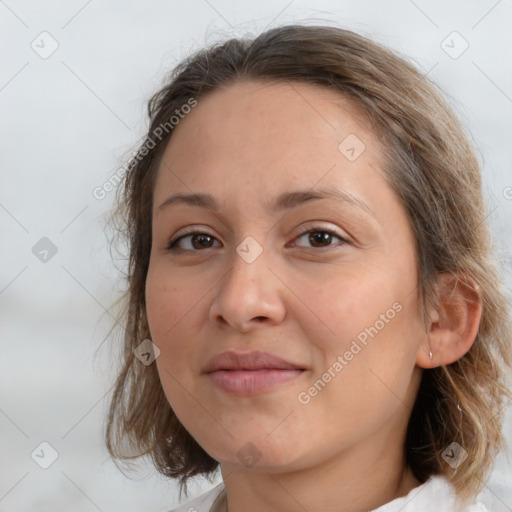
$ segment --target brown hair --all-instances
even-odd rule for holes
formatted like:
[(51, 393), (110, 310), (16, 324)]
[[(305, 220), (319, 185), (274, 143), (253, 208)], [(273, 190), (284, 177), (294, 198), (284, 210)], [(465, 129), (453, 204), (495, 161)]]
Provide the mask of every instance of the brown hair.
[[(476, 340), (467, 354), (451, 365), (425, 370), (408, 428), (405, 447), (407, 463), (421, 483), (434, 474), (443, 474), (452, 482), (459, 496), (465, 498), (475, 496), (482, 487), (493, 463), (493, 457), (502, 444), (501, 422), (503, 396), (510, 395), (504, 384), (505, 365), (511, 366), (511, 326), (505, 295), (491, 251), (478, 161), (459, 121), (433, 85), (412, 66), (389, 50), (351, 31), (332, 27), (291, 25), (272, 29), (251, 40), (232, 39), (196, 53), (178, 65), (163, 88), (148, 103), (150, 128), (138, 154), (130, 163), (123, 189), (119, 189), (113, 219), (129, 246), (128, 287), (123, 304), (124, 345), (122, 366), (114, 388), (105, 433), (108, 452), (116, 459), (127, 460), (148, 454), (161, 474), (179, 479), (183, 487), (189, 477), (200, 474), (211, 476), (218, 465), (197, 443), (177, 419), (164, 394), (155, 365), (145, 366), (134, 356), (134, 350), (141, 341), (150, 337), (145, 306), (145, 282), (150, 257), (153, 185), (163, 151), (172, 134), (168, 119), (192, 99), (199, 102), (205, 95), (241, 80), (303, 82), (337, 90), (364, 109), (383, 143), (386, 158), (385, 177), (406, 208), (415, 234), (419, 277), (418, 294), (425, 317), (426, 305), (436, 303), (436, 278), (439, 272), (450, 272), (459, 277), (462, 284), (474, 280), (483, 306), (482, 318)], [(455, 472), (440, 456), (454, 440), (470, 454)], [(168, 128), (164, 137), (155, 135), (164, 124)]]

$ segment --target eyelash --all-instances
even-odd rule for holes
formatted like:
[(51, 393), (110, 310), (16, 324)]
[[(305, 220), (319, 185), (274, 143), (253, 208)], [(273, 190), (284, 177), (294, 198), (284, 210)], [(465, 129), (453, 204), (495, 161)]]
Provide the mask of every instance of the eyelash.
[[(196, 230), (185, 233), (174, 239), (170, 242), (166, 248), (167, 251), (182, 254), (192, 252), (200, 252), (200, 249), (184, 249), (176, 247), (176, 244), (181, 240), (187, 237), (195, 235), (207, 235), (217, 240), (213, 236), (206, 232)], [(325, 229), (321, 227), (308, 227), (301, 230), (294, 240), (300, 239), (304, 234), (319, 232), (328, 234), (339, 239), (338, 245), (339, 244), (343, 245), (349, 243), (349, 241), (333, 230)], [(309, 247), (309, 249), (320, 249), (329, 250), (329, 247), (335, 246), (337, 244), (330, 244), (329, 246), (316, 248), (314, 247)]]

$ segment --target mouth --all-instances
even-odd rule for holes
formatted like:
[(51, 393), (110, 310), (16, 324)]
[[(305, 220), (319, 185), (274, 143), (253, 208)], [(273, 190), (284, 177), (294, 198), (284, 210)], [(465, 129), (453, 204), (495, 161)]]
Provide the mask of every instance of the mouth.
[(230, 351), (222, 353), (212, 358), (206, 365), (203, 370), (218, 389), (231, 394), (240, 395), (250, 395), (270, 390), (299, 377), (305, 372), (306, 368), (269, 353), (256, 351), (246, 353)]
[(274, 388), (300, 376), (306, 370), (301, 370), (297, 369), (293, 370), (273, 369), (261, 369), (257, 370), (216, 370), (207, 374), (216, 387), (228, 393), (240, 395), (248, 395), (263, 392)]

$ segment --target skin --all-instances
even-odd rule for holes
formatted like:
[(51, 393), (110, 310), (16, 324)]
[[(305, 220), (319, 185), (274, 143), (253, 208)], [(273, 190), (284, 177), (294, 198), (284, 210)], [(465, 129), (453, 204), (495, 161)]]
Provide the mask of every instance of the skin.
[[(339, 510), (368, 511), (405, 494), (419, 484), (402, 457), (406, 428), (423, 369), (455, 361), (470, 348), (478, 327), (480, 305), (467, 306), (461, 287), (454, 287), (451, 275), (440, 276), (440, 285), (452, 285), (438, 309), (429, 311), (431, 322), (426, 330), (421, 321), (417, 289), (414, 236), (405, 209), (383, 177), (382, 148), (366, 117), (340, 93), (310, 84), (239, 82), (199, 100), (198, 105), (175, 129), (164, 155), (155, 184), (152, 229), (153, 242), (146, 286), (147, 313), (152, 339), (162, 352), (156, 361), (163, 389), (176, 415), (205, 451), (220, 462), (230, 512), (253, 511)], [(201, 370), (211, 357), (227, 350), (271, 352), (306, 369), (300, 376), (264, 393), (236, 397), (217, 388)], [(297, 399), (350, 347), (353, 340), (397, 303), (402, 308), (306, 405)], [(365, 203), (371, 213), (339, 199), (312, 200), (279, 212), (270, 211), (266, 205), (279, 194), (296, 190), (319, 191), (322, 187), (345, 192)], [(159, 205), (174, 193), (211, 193), (220, 205), (218, 210), (177, 202), (159, 210)], [(352, 162), (337, 147), (350, 134), (355, 134), (367, 148)], [(235, 250), (250, 235), (264, 251), (249, 264)], [(205, 247), (190, 235), (177, 242), (182, 254), (168, 249), (169, 242), (185, 234), (184, 228), (210, 235)], [(330, 231), (334, 236), (319, 246), (301, 234), (302, 227), (312, 233)], [(244, 447), (259, 459), (250, 466), (236, 454)]]

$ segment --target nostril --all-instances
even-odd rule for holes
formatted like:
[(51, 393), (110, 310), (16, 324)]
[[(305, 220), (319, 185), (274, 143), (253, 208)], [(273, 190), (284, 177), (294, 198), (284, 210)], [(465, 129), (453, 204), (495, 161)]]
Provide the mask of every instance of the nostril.
[(228, 323), (225, 318), (221, 315), (217, 315), (217, 320), (222, 324), (228, 324)]

